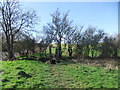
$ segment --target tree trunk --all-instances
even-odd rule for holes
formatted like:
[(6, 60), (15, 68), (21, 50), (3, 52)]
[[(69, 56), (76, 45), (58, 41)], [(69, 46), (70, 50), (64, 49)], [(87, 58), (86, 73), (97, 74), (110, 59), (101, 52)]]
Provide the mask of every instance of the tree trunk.
[(61, 43), (59, 43), (58, 46), (58, 58), (61, 59)]
[(118, 57), (117, 53), (118, 55), (117, 50), (117, 48), (115, 46), (114, 51), (114, 56), (112, 57), (117, 58)]
[(69, 54), (70, 59), (72, 56), (72, 49), (70, 49)]
[(51, 58), (52, 56), (51, 45), (50, 47), (49, 45), (49, 54)]
[(68, 50), (70, 59), (72, 56), (72, 47), (69, 43), (68, 46)]
[(92, 59), (94, 56), (94, 51), (95, 50), (91, 49)]
[(26, 56), (28, 59), (28, 53), (29, 53), (27, 48)]
[(8, 58), (10, 61), (14, 59), (13, 46), (14, 45), (9, 43), (7, 44), (8, 50)]
[(7, 46), (8, 58), (10, 61), (14, 59), (15, 59), (13, 49), (13, 39), (12, 38), (14, 37), (11, 37), (11, 40), (9, 35), (8, 37), (6, 34)]
[(14, 58), (14, 55), (11, 49), (9, 50), (8, 51), (8, 58), (11, 62)]
[(58, 57), (58, 47), (56, 47), (55, 52), (55, 57)]
[(32, 49), (32, 54), (36, 53), (35, 52), (35, 48)]
[(84, 52), (84, 57), (87, 57), (88, 59), (89, 55), (89, 50), (90, 52), (89, 46), (86, 46), (85, 51), (84, 49), (85, 54)]
[(78, 45), (77, 43), (76, 50), (76, 56), (78, 60), (78, 56), (79, 55), (78, 51), (79, 53), (78, 49)]

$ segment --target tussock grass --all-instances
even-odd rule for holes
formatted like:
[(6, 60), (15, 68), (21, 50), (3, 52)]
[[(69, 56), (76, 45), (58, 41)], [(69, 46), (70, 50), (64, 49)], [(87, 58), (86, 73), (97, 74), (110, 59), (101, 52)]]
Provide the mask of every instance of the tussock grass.
[(118, 70), (118, 60), (116, 59), (117, 60), (113, 59), (103, 59), (105, 60), (99, 59), (92, 59), (94, 60), (86, 59), (73, 59), (71, 60), (77, 63), (80, 63), (84, 65), (88, 65), (95, 66), (103, 67), (105, 69), (111, 69)]

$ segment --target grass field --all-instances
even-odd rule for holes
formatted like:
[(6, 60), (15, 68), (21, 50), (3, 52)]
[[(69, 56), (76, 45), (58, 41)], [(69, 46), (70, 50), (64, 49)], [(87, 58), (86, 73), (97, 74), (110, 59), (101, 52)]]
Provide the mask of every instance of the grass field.
[[(0, 73), (2, 73), (2, 88), (118, 88), (118, 70), (109, 69), (105, 69), (101, 67), (88, 65), (84, 65), (77, 63), (74, 64), (63, 61), (54, 65), (49, 64), (49, 62), (44, 63), (39, 61), (18, 60), (17, 60), (15, 61), (0, 61), (1, 65), (2, 63), (2, 68), (0, 69)], [(26, 73), (26, 75), (22, 74), (19, 73), (22, 72)]]

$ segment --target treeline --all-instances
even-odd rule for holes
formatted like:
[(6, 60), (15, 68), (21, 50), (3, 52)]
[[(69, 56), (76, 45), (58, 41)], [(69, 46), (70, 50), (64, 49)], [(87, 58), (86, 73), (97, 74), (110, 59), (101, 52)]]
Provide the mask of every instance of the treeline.
[[(20, 10), (18, 12), (19, 6), (19, 2), (10, 2), (7, 0), (7, 2), (4, 2), (0, 4), (1, 12), (0, 21), (1, 25), (0, 29), (2, 29), (2, 40), (3, 38), (2, 47), (2, 51), (4, 52), (8, 52), (8, 59), (11, 60), (15, 59), (14, 54), (14, 52), (18, 52), (21, 56), (27, 56), (30, 54), (36, 53), (36, 48), (38, 48), (38, 52), (39, 52), (41, 56), (46, 56), (46, 52), (49, 51), (49, 57), (55, 57), (59, 60), (62, 59), (62, 56), (65, 50), (67, 50), (69, 59), (70, 58), (116, 58), (120, 57), (120, 34), (114, 35), (116, 36), (111, 36), (105, 33), (104, 30), (98, 29), (96, 27), (90, 26), (88, 28), (84, 28), (84, 26), (79, 26), (79, 27), (73, 24), (73, 21), (68, 18), (69, 14), (69, 12), (65, 13), (61, 13), (58, 8), (55, 12), (56, 13), (51, 14), (52, 20), (49, 24), (48, 22), (47, 25), (43, 26), (43, 37), (41, 37), (38, 41), (38, 37), (33, 37), (29, 34), (27, 34), (31, 29), (32, 25), (36, 24), (35, 23), (36, 16), (35, 12), (30, 11), (20, 14), (18, 14)], [(52, 46), (54, 46), (54, 42), (57, 46), (55, 48), (55, 52), (53, 55), (52, 50)], [(9, 11), (13, 10), (13, 12)], [(24, 32), (27, 31), (27, 33)], [(64, 49), (63, 47), (64, 44)]]
[[(43, 27), (43, 31), (44, 30), (46, 35), (49, 37), (50, 41), (57, 43), (56, 54), (57, 57), (61, 58), (62, 54), (65, 51), (63, 50), (62, 49), (62, 44), (68, 44), (66, 49), (68, 50), (69, 55), (70, 59), (71, 57), (84, 58), (88, 58), (91, 56), (89, 55), (90, 53), (92, 58), (97, 57), (105, 58), (109, 58), (113, 57), (116, 58), (118, 57), (120, 45), (118, 44), (118, 40), (120, 40), (120, 35), (117, 35), (113, 37), (107, 34), (102, 30), (96, 28), (92, 26), (90, 26), (86, 29), (85, 30), (83, 26), (81, 26), (78, 28), (77, 26), (73, 25), (73, 21), (70, 21), (68, 17), (69, 12), (61, 14), (58, 8), (55, 13), (51, 14), (52, 18), (52, 22), (47, 24), (47, 25)], [(75, 55), (73, 57), (73, 51), (75, 51)], [(49, 42), (47, 43), (51, 43), (53, 42)]]

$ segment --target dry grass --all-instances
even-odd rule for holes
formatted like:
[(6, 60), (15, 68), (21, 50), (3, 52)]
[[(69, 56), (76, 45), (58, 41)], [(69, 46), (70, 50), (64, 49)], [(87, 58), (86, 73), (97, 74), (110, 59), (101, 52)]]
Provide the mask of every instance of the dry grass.
[(73, 59), (72, 61), (83, 64), (83, 65), (87, 65), (96, 66), (102, 67), (106, 69), (111, 69), (118, 70), (118, 60), (112, 59), (106, 59), (100, 60), (102, 59), (97, 60), (99, 59), (96, 60), (92, 59), (94, 60), (82, 59)]

